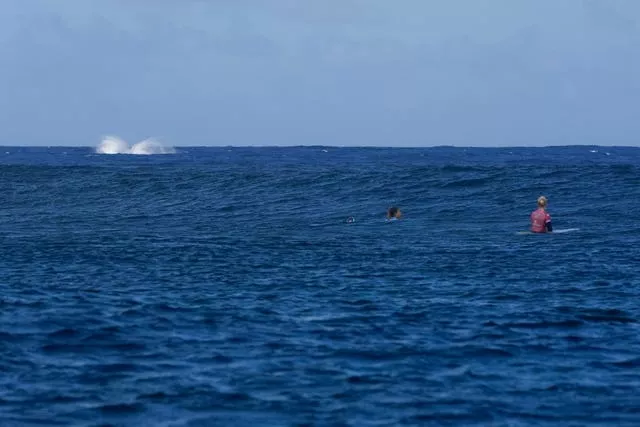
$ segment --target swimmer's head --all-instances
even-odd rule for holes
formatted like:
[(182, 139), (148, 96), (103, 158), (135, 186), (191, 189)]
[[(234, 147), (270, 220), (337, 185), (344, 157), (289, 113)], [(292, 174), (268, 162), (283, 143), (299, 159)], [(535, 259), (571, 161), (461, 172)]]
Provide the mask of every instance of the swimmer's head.
[(398, 207), (390, 207), (387, 212), (387, 218), (399, 218), (403, 215)]
[(537, 203), (538, 207), (542, 208), (546, 208), (547, 204), (547, 199), (545, 196), (541, 196), (537, 199)]

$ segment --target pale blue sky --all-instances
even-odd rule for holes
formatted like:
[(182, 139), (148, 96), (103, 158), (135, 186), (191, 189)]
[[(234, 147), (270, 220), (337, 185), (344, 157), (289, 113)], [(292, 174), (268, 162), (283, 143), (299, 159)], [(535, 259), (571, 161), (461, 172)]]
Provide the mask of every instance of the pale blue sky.
[(476, 146), (586, 144), (609, 145), (640, 145), (640, 25), (640, 0), (207, 0), (1, 0), (0, 11), (0, 145), (96, 145), (103, 134), (116, 134), (131, 142), (153, 136), (170, 145), (358, 145), (411, 146), (453, 145)]

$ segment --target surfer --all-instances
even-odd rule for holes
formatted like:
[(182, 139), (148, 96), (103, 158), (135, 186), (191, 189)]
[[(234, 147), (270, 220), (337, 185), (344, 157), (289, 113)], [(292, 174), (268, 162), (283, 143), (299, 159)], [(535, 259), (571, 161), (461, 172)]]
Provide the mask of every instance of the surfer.
[(544, 196), (540, 196), (537, 200), (537, 204), (538, 208), (532, 212), (530, 217), (531, 221), (531, 231), (535, 233), (541, 233), (552, 232), (551, 216), (547, 213), (546, 209), (547, 205), (547, 198)]
[(399, 219), (402, 217), (402, 213), (398, 207), (391, 207), (389, 208), (388, 208), (386, 216), (387, 220), (392, 220)]

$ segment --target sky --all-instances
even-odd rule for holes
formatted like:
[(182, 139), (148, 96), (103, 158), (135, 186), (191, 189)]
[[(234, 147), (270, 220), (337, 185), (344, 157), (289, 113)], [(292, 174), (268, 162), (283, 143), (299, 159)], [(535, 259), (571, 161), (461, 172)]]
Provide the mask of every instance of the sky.
[(40, 145), (95, 146), (104, 135), (117, 135), (131, 142), (153, 137), (172, 146), (273, 145), (386, 146), (463, 146), (640, 145), (640, 0), (625, 0), (206, 0), (2, 0), (0, 7), (0, 145)]

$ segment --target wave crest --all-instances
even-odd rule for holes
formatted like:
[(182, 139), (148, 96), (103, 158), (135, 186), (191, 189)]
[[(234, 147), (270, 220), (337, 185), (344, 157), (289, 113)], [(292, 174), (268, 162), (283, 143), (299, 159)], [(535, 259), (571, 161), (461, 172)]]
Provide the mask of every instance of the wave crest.
[(177, 151), (172, 147), (163, 145), (163, 144), (153, 139), (146, 139), (135, 144), (130, 147), (126, 141), (116, 136), (106, 136), (96, 148), (96, 153), (101, 154), (121, 154), (144, 155), (167, 154), (173, 154)]

